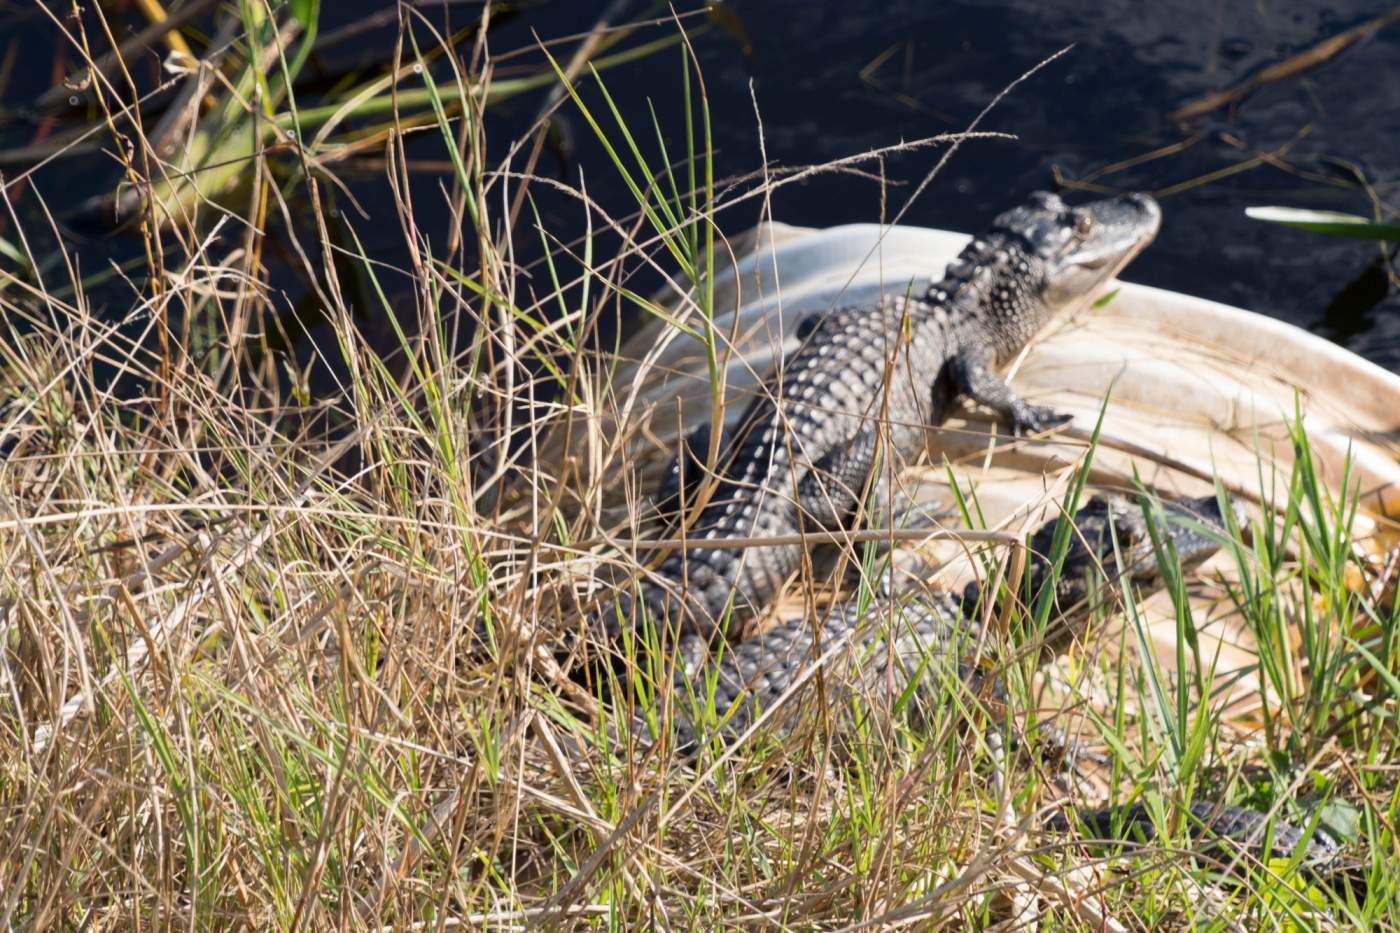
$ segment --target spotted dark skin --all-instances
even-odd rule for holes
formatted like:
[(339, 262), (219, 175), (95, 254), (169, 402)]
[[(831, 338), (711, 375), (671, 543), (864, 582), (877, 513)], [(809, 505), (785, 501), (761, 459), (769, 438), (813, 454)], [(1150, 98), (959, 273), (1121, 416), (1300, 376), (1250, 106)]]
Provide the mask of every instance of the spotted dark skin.
[[(913, 461), (925, 448), (927, 427), (942, 424), (959, 396), (994, 410), (1017, 436), (1044, 431), (1068, 419), (1017, 396), (998, 374), (1052, 318), (1087, 302), (1155, 237), (1161, 212), (1150, 196), (1131, 194), (1072, 207), (1056, 195), (1040, 192), (998, 217), (949, 264), (944, 277), (916, 296), (892, 298), (874, 306), (840, 308), (808, 319), (799, 330), (800, 345), (779, 366), (729, 434), (721, 439), (712, 484), (691, 457), (680, 456), (658, 498), (688, 504), (705, 485), (714, 489), (686, 533), (692, 539), (771, 537), (848, 527), (865, 506), (888, 501), (890, 469)], [(801, 544), (737, 548), (689, 548), (672, 552), (655, 570), (592, 615), (612, 640), (637, 623), (637, 610), (644, 607), (653, 623), (671, 636), (727, 634), (767, 607), (804, 560)], [(703, 460), (711, 444), (703, 434), (686, 445)]]
[[(982, 619), (1001, 617), (1001, 591), (985, 592), (981, 583), (971, 582), (960, 595), (902, 585), (868, 600), (842, 602), (821, 613), (818, 627), (805, 617), (729, 646), (712, 660), (703, 646), (688, 644), (700, 636), (683, 636), (680, 652), (685, 664), (673, 686), (682, 696), (691, 684), (704, 683), (712, 693), (724, 736), (733, 737), (745, 730), (761, 712), (773, 708), (799, 675), (825, 654), (840, 652), (827, 660), (828, 686), (864, 693), (867, 703), (878, 702), (877, 692), (890, 699), (937, 678), (940, 664), (957, 677), (964, 652), (983, 642)], [(1058, 517), (1047, 521), (1028, 540), (1024, 586), (1014, 599), (1026, 606), (1035, 605), (1046, 588), (1054, 620), (1037, 647), (1042, 654), (1057, 652), (1083, 635), (1088, 620), (1116, 588), (1131, 587), (1142, 598), (1161, 588), (1163, 581), (1147, 514), (1132, 496), (1096, 495), (1074, 513), (1065, 556), (1056, 564), (1052, 560)], [(1158, 541), (1169, 544), (1181, 569), (1193, 569), (1219, 550), (1226, 526), (1215, 496), (1180, 500), (1161, 507)], [(677, 742), (683, 747), (701, 732), (685, 719), (686, 703), (680, 703)]]
[[(1128, 195), (1073, 208), (1054, 195), (1039, 193), (999, 217), (950, 264), (943, 278), (918, 295), (812, 317), (799, 329), (800, 348), (784, 360), (731, 432), (718, 440), (713, 492), (688, 533), (710, 541), (787, 535), (809, 530), (847, 527), (872, 496), (887, 502), (889, 465), (901, 465), (922, 452), (928, 426), (942, 423), (959, 397), (992, 409), (1016, 436), (1042, 432), (1068, 419), (1017, 396), (998, 373), (1055, 316), (1088, 301), (1154, 238), (1161, 212), (1147, 195)], [(980, 681), (982, 673), (965, 669), (963, 649), (982, 640), (981, 620), (1001, 617), (996, 595), (973, 583), (962, 595), (890, 593), (872, 603), (840, 603), (815, 620), (803, 619), (710, 653), (717, 635), (731, 636), (741, 620), (766, 608), (804, 557), (801, 545), (688, 549), (670, 554), (656, 570), (593, 617), (614, 641), (644, 612), (675, 649), (676, 671), (666, 706), (644, 720), (667, 724), (667, 747), (692, 755), (709, 741), (734, 742), (769, 711), (768, 724), (782, 733), (804, 706), (788, 695), (818, 682), (829, 692), (824, 710), (843, 692), (862, 695), (854, 709), (890, 708), (892, 697), (917, 698), (941, 675)], [(1029, 541), (1028, 595), (1050, 586), (1055, 620), (1040, 648), (1051, 651), (1081, 631), (1092, 596), (1108, 584), (1149, 592), (1163, 585), (1157, 551), (1164, 541), (1183, 569), (1194, 566), (1216, 551), (1226, 526), (1214, 497), (1172, 504), (1173, 521), (1153, 539), (1144, 511), (1122, 497), (1096, 497), (1076, 513), (1068, 554), (1055, 572), (1047, 564), (1056, 522), (1043, 526)], [(1239, 807), (1196, 801), (1190, 807), (1190, 831), (1213, 851), (1242, 851), (1252, 858), (1298, 855), (1319, 879), (1352, 874), (1332, 840)], [(1058, 815), (1048, 828), (1091, 836), (1152, 833), (1143, 806)], [(658, 498), (682, 501), (709, 477), (702, 463), (712, 445), (703, 433), (691, 437)], [(639, 720), (633, 728), (645, 739), (650, 728)]]
[[(678, 652), (683, 660), (671, 688), (670, 746), (682, 755), (693, 755), (704, 741), (735, 742), (766, 713), (767, 728), (781, 735), (815, 706), (800, 692), (824, 691), (823, 709), (835, 714), (835, 729), (849, 731), (852, 717), (900, 706), (906, 716), (940, 700), (939, 684), (956, 677), (976, 693), (1001, 694), (1000, 686), (968, 661), (987, 640), (983, 619), (1001, 619), (1004, 593), (973, 582), (961, 593), (912, 591), (906, 586), (868, 600), (848, 600), (822, 613), (817, 624), (800, 618), (710, 656), (697, 635), (682, 637)], [(1229, 533), (1220, 502), (1214, 495), (1162, 503), (1148, 510), (1134, 496), (1096, 495), (1074, 513), (1066, 553), (1058, 563), (1053, 557), (1058, 518), (1046, 522), (1027, 541), (1028, 560), (1019, 601), (1033, 607), (1047, 590), (1052, 609), (1051, 624), (1036, 647), (1047, 655), (1080, 638), (1094, 611), (1127, 587), (1141, 600), (1164, 586), (1159, 554), (1168, 551), (1180, 571), (1191, 571), (1215, 554)], [(1308, 879), (1361, 891), (1361, 862), (1346, 856), (1331, 837), (1240, 806), (1199, 799), (1191, 802), (1185, 826), (1203, 854), (1226, 863), (1240, 855), (1245, 866), (1268, 857), (1298, 860)], [(1141, 805), (1054, 813), (1045, 828), (1087, 840), (1153, 839), (1155, 831), (1148, 809)], [(1238, 503), (1228, 502), (1236, 528), (1246, 523)], [(643, 739), (649, 737), (647, 724), (634, 726)], [(820, 682), (812, 675), (818, 665), (824, 673)]]

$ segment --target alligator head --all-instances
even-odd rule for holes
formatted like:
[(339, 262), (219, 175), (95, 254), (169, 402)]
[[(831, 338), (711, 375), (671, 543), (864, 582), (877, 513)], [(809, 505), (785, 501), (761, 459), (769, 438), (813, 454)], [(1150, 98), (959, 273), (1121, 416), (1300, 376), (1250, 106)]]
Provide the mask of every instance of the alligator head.
[(1161, 222), (1161, 211), (1153, 197), (1133, 193), (1071, 207), (1055, 194), (1036, 191), (1021, 204), (999, 215), (986, 233), (974, 239), (948, 267), (945, 279), (929, 289), (929, 300), (936, 303), (952, 299), (972, 318), (980, 320), (987, 338), (1003, 357), (1018, 351), (1050, 319), (1086, 302), (1154, 239)]
[[(1075, 514), (1068, 549), (1057, 573), (1050, 573), (1057, 522), (1044, 523), (1030, 540), (1030, 593), (1035, 594), (1053, 578), (1056, 612), (1071, 621), (1070, 630), (1079, 628), (1071, 622), (1092, 609), (1095, 596), (1105, 590), (1105, 584), (1128, 584), (1144, 595), (1161, 589), (1165, 576), (1159, 554), (1172, 555), (1177, 573), (1193, 569), (1216, 553), (1229, 533), (1216, 496), (1175, 500), (1147, 510), (1128, 496), (1095, 496)], [(1230, 502), (1235, 528), (1246, 523), (1238, 502)]]
[[(1065, 620), (1047, 647), (1054, 647), (1078, 631), (1103, 592), (1127, 583), (1144, 595), (1163, 587), (1165, 576), (1158, 552), (1173, 555), (1177, 573), (1197, 567), (1219, 550), (1228, 533), (1217, 497), (1185, 498), (1155, 505), (1146, 512), (1136, 500), (1120, 495), (1096, 495), (1075, 513), (1064, 559), (1056, 571), (1051, 564), (1058, 521), (1050, 521), (1040, 527), (1030, 540), (1030, 562), (1027, 574), (1029, 599), (1036, 600), (1044, 586), (1054, 584), (1055, 615)], [(1236, 528), (1246, 521), (1238, 504), (1229, 501)]]

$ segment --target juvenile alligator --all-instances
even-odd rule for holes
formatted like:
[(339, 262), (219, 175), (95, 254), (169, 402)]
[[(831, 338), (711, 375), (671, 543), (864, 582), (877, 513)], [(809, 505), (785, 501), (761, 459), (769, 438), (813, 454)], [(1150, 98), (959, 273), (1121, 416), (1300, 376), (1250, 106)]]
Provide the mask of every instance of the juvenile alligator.
[[(754, 400), (731, 435), (720, 438), (714, 473), (717, 482), (689, 533), (692, 540), (782, 536), (841, 527), (860, 513), (863, 501), (889, 502), (889, 466), (914, 457), (923, 448), (926, 426), (941, 424), (960, 395), (987, 406), (1008, 420), (1015, 435), (1042, 431), (1067, 419), (1019, 398), (996, 374), (1054, 316), (1089, 299), (1154, 238), (1160, 223), (1159, 207), (1146, 195), (1126, 195), (1071, 209), (1055, 195), (1039, 193), (1001, 216), (951, 263), (944, 278), (920, 295), (811, 317), (799, 328), (800, 347), (779, 366), (767, 393)], [(961, 597), (898, 594), (869, 606), (847, 603), (832, 608), (816, 627), (804, 619), (735, 645), (722, 638), (719, 656), (710, 657), (709, 645), (741, 619), (765, 609), (803, 559), (802, 545), (702, 548), (673, 553), (630, 594), (620, 593), (595, 616), (613, 642), (634, 626), (642, 609), (681, 658), (670, 693), (670, 725), (676, 748), (693, 752), (708, 736), (731, 742), (822, 664), (825, 685), (887, 703), (935, 683), (928, 667), (958, 676), (965, 651), (981, 635), (982, 602), (996, 601), (973, 583)], [(1133, 586), (1160, 586), (1160, 572), (1142, 512), (1121, 500), (1096, 498), (1075, 516), (1076, 534), (1053, 593), (1063, 636), (1083, 621), (1092, 573), (1115, 565), (1111, 525)], [(1167, 536), (1185, 568), (1216, 551), (1221, 517), (1212, 499), (1182, 502), (1170, 510), (1179, 518), (1194, 515), (1195, 525), (1174, 521)], [(1223, 837), (1258, 852), (1268, 826), (1260, 813), (1213, 804), (1192, 807), (1196, 834)], [(659, 498), (685, 498), (706, 484), (699, 464), (711, 446), (703, 431), (686, 442), (694, 457), (679, 457)], [(1276, 822), (1272, 826), (1273, 852), (1289, 855), (1303, 844), (1305, 861), (1326, 866), (1337, 854), (1329, 839)], [(1112, 826), (1151, 832), (1141, 807), (1079, 815), (1083, 825), (1098, 833)], [(1038, 593), (1047, 571), (1053, 521), (1034, 536), (1026, 593)]]
[[(766, 393), (753, 401), (731, 435), (721, 440), (715, 489), (688, 533), (693, 540), (781, 536), (841, 527), (858, 513), (860, 503), (888, 501), (890, 466), (908, 461), (923, 449), (927, 426), (943, 423), (954, 399), (964, 395), (1007, 418), (1014, 434), (1034, 434), (1068, 419), (1021, 399), (995, 374), (1054, 316), (1087, 300), (1154, 238), (1160, 223), (1160, 209), (1150, 197), (1136, 193), (1071, 208), (1055, 195), (1041, 192), (1001, 215), (948, 266), (945, 277), (918, 296), (885, 301), (878, 306), (846, 308), (810, 318), (799, 327), (800, 347), (779, 365)], [(720, 635), (724, 619), (742, 620), (763, 610), (803, 560), (800, 544), (742, 548), (690, 549), (672, 553), (630, 593), (622, 594), (597, 613), (611, 640), (632, 627), (638, 600), (655, 623), (670, 634)], [(693, 496), (703, 484), (681, 456), (661, 498)], [(704, 433), (688, 445), (703, 460), (710, 444)]]
[[(1001, 618), (1002, 593), (983, 592), (983, 584), (973, 581), (958, 595), (899, 583), (865, 600), (846, 601), (832, 606), (815, 628), (808, 618), (785, 624), (735, 644), (723, 644), (718, 657), (678, 672), (673, 690), (711, 691), (723, 738), (733, 738), (748, 728), (760, 712), (774, 707), (787, 689), (821, 657), (826, 656), (827, 685), (862, 694), (864, 706), (884, 693), (887, 700), (900, 697), (910, 685), (927, 690), (940, 676), (976, 675), (961, 667), (983, 642), (982, 617)], [(1049, 597), (1053, 626), (1037, 649), (1048, 656), (1080, 636), (1105, 584), (1131, 587), (1145, 596), (1162, 586), (1162, 574), (1143, 510), (1125, 496), (1096, 495), (1075, 513), (1063, 562), (1055, 566), (1051, 560), (1058, 519), (1046, 521), (1030, 538), (1023, 584), (1013, 598), (1028, 608)], [(1171, 545), (1183, 570), (1193, 569), (1218, 551), (1225, 529), (1216, 498), (1212, 496), (1164, 504), (1161, 536)], [(682, 747), (707, 730), (687, 717), (682, 704), (677, 736)], [(685, 641), (700, 635), (682, 636), (682, 658), (695, 657), (698, 652)], [(1053, 590), (1042, 597), (1040, 591), (1053, 581)]]
[[(837, 711), (839, 729), (849, 729), (849, 715), (879, 715), (900, 703), (907, 712), (939, 694), (939, 684), (958, 677), (971, 689), (999, 696), (996, 682), (985, 683), (979, 665), (969, 662), (985, 643), (982, 618), (1001, 619), (1002, 600), (1010, 597), (1031, 608), (1042, 598), (1051, 599), (1051, 627), (1036, 648), (1052, 653), (1080, 636), (1093, 611), (1112, 588), (1129, 586), (1144, 597), (1164, 585), (1158, 551), (1173, 553), (1182, 572), (1197, 567), (1217, 551), (1227, 531), (1215, 496), (1164, 503), (1155, 544), (1143, 508), (1121, 496), (1099, 495), (1076, 512), (1062, 564), (1051, 560), (1057, 520), (1048, 521), (1030, 538), (1027, 566), (1019, 593), (988, 591), (978, 581), (968, 584), (962, 595), (903, 592), (861, 603), (853, 600), (833, 606), (815, 628), (806, 618), (725, 648), (695, 669), (678, 669), (671, 690), (670, 734), (680, 754), (694, 754), (704, 739), (734, 742), (768, 710), (768, 724), (781, 733), (790, 727), (805, 698), (784, 694), (814, 682), (815, 668), (821, 666), (828, 708)], [(1229, 861), (1241, 849), (1254, 861), (1263, 856), (1266, 844), (1272, 857), (1288, 859), (1296, 855), (1308, 876), (1334, 884), (1356, 883), (1359, 863), (1341, 856), (1339, 846), (1321, 830), (1308, 834), (1296, 826), (1241, 807), (1197, 799), (1190, 805), (1187, 829), (1206, 851)], [(1087, 837), (1106, 840), (1154, 833), (1149, 814), (1142, 805), (1052, 816), (1047, 828), (1065, 833), (1077, 822)], [(681, 657), (693, 656), (700, 635), (682, 636)]]

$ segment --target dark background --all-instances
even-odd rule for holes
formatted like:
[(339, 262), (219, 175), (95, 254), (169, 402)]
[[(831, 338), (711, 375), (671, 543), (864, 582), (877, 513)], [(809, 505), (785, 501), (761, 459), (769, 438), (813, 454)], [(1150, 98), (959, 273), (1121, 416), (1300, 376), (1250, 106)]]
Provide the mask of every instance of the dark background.
[[(870, 5), (841, 0), (732, 0), (721, 15), (686, 17), (687, 25), (707, 27), (694, 39), (711, 103), (718, 176), (737, 176), (761, 167), (753, 87), (770, 161), (779, 167), (811, 164), (962, 127), (1011, 80), (1067, 44), (1074, 50), (1028, 81), (994, 111), (982, 128), (1016, 133), (1018, 140), (969, 142), (902, 219), (908, 224), (972, 231), (1029, 190), (1056, 187), (1056, 175), (1078, 180), (1103, 167), (1181, 142), (1182, 150), (1097, 179), (1103, 186), (1161, 192), (1166, 222), (1157, 243), (1131, 267), (1129, 279), (1249, 308), (1306, 327), (1394, 370), (1400, 363), (1400, 302), (1374, 244), (1329, 238), (1245, 219), (1245, 206), (1278, 204), (1373, 214), (1365, 179), (1393, 217), (1400, 200), (1400, 22), (1301, 74), (1264, 86), (1233, 104), (1182, 124), (1171, 112), (1392, 9), (1386, 2), (1041, 0), (970, 3), (892, 0)], [(27, 109), (76, 59), (36, 0), (0, 1), (0, 63), (12, 59), (0, 90), (0, 149), (28, 145), (43, 133), (86, 119), (82, 106), (43, 118)], [(64, 238), (90, 269), (140, 248), (135, 235), (94, 230), (75, 214), (83, 200), (110, 190), (119, 175), (111, 158), (97, 152), (60, 161), (37, 173), (37, 188), (65, 222)], [(775, 194), (774, 218), (815, 227), (880, 219), (880, 187), (873, 179), (825, 176)], [(603, 75), (628, 121), (649, 132), (648, 98), (653, 101), (672, 142), (679, 142), (680, 56), (674, 49)], [(541, 0), (502, 11), (488, 37), (495, 54), (591, 29), (606, 3), (580, 0)], [(587, 127), (566, 104), (574, 148), (565, 160), (546, 152), (538, 171), (577, 180), (582, 170), (591, 195), (616, 215), (636, 208)], [(321, 50), (306, 73), (305, 104), (338, 76), (361, 70), (367, 78), (389, 61), (395, 30), (387, 27)], [(381, 168), (351, 164), (343, 174), (372, 218), (355, 222), (376, 257), (397, 263), (405, 255)], [(543, 90), (488, 111), (488, 133), (495, 159), (530, 123), (546, 98)], [(887, 159), (890, 216), (896, 213), (939, 156), (937, 149)], [(415, 176), (417, 219), (435, 244), (448, 239), (438, 174)], [(582, 210), (536, 186), (545, 226), (564, 240), (582, 231)], [(386, 8), (381, 1), (327, 0), (322, 16), (321, 35)], [(479, 16), (479, 2), (419, 3), (433, 22), (458, 28)], [(25, 231), (42, 238), (41, 210), (31, 191), (16, 198)], [(720, 217), (726, 232), (737, 233), (760, 219), (757, 200)], [(294, 275), (274, 269), (274, 283), (293, 305), (307, 297)], [(413, 154), (442, 161), (441, 139), (427, 133), (414, 144)], [(628, 6), (624, 20), (666, 15), (666, 8), (640, 0)], [(137, 14), (107, 7), (114, 22), (139, 27)], [(155, 78), (159, 59), (153, 54), (143, 76)], [(532, 52), (511, 65), (539, 65)], [(683, 14), (702, 5), (677, 1)], [(658, 26), (635, 41), (664, 34)]]

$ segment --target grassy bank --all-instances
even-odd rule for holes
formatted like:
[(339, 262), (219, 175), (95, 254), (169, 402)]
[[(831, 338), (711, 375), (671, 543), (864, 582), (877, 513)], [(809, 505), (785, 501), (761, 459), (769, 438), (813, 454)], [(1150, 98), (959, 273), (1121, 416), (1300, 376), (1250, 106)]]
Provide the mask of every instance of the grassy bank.
[[(1328, 491), (1296, 432), (1297, 470), (1226, 549), (1228, 567), (1171, 587), (1183, 664), (1171, 671), (1141, 660), (1142, 614), (1131, 592), (1114, 607), (1130, 665), (1114, 665), (1090, 643), (1042, 664), (1031, 635), (988, 651), (1008, 682), (1005, 708), (940, 680), (928, 715), (841, 735), (814, 682), (800, 727), (683, 762), (626, 736), (633, 691), (592, 682), (585, 659), (562, 648), (599, 581), (623, 578), (649, 556), (619, 543), (654, 537), (639, 472), (649, 412), (630, 410), (598, 328), (617, 312), (662, 322), (704, 348), (713, 422), (723, 418), (726, 335), (713, 326), (715, 269), (731, 261), (724, 232), (765, 218), (766, 197), (817, 172), (878, 170), (880, 153), (836, 165), (736, 175), (711, 152), (704, 80), (675, 22), (636, 35), (609, 28), (536, 56), (532, 87), (565, 86), (555, 103), (627, 181), (631, 204), (597, 205), (579, 181), (539, 178), (532, 167), (548, 125), (514, 141), (489, 138), (504, 79), (482, 32), (447, 37), (413, 15), (384, 82), (344, 93), (340, 108), (297, 109), (295, 76), (314, 16), (243, 4), (229, 25), (223, 72), (193, 97), (203, 143), (182, 152), (239, 166), (235, 178), (177, 159), (129, 118), (127, 90), (113, 78), (98, 99), (111, 128), (127, 139), (128, 211), (146, 245), (124, 308), (89, 306), (90, 270), (27, 246), (46, 234), (15, 224), (4, 235), (14, 254), (0, 288), (0, 926), (421, 929), (546, 926), (844, 929), (939, 925), (1245, 929), (1395, 926), (1398, 654), (1390, 544), (1359, 541), (1356, 494)], [(1317, 885), (1284, 859), (1234, 867), (1193, 851), (1181, 808), (1209, 796), (1338, 832), (1371, 875), (1361, 894)], [(1260, 715), (1248, 722), (1222, 710), (1209, 657), (1194, 657), (1195, 605), (1208, 598), (1243, 623), (1259, 647)], [(1160, 819), (1160, 839), (1110, 852), (1039, 832), (1042, 811), (1089, 786), (1111, 801), (1143, 800)], [(329, 205), (343, 148), (379, 154), (410, 263), (393, 269), (361, 246), (369, 219)], [(305, 323), (270, 282), (263, 233), (280, 223), (317, 309), (315, 337), (339, 385), (316, 390), (288, 352)], [(615, 107), (604, 54), (669, 54), (686, 76), (682, 99), (656, 102), (666, 121)], [(450, 231), (419, 223), (405, 134), (440, 136)], [(545, 186), (572, 195), (589, 234), (564, 241), (541, 223), (531, 195)], [(1088, 761), (1053, 765), (1063, 733), (1077, 729)], [(1012, 547), (968, 542), (989, 568), (1012, 563)], [(1015, 608), (1007, 630), (1035, 634), (1045, 623)], [(654, 303), (638, 283), (660, 279), (676, 302)], [(819, 581), (795, 581), (792, 601), (828, 592)], [(311, 215), (309, 239), (286, 219)]]

